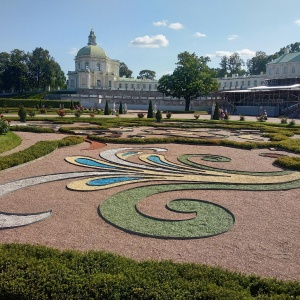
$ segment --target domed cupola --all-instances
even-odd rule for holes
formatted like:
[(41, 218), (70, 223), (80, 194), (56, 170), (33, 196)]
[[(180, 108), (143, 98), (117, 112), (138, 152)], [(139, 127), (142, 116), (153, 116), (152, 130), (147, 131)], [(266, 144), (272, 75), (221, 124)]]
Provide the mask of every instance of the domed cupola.
[(84, 47), (79, 50), (76, 57), (78, 60), (78, 58), (83, 56), (87, 56), (95, 58), (107, 58), (107, 56), (105, 52), (102, 48), (97, 45), (96, 41), (96, 37), (93, 30), (91, 28), (90, 34), (88, 37), (88, 42), (87, 46)]

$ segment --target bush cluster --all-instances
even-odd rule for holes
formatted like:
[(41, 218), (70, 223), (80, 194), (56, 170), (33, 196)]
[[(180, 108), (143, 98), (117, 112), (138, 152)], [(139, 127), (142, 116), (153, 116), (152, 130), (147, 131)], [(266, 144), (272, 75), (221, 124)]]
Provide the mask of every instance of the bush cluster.
[(80, 102), (76, 101), (62, 100), (49, 100), (29, 99), (10, 99), (0, 98), (0, 107), (18, 107), (23, 106), (27, 108), (41, 108), (44, 106), (45, 108), (50, 107), (57, 108), (61, 108), (62, 104), (65, 108), (71, 108), (72, 105), (80, 105)]
[(15, 244), (5, 245), (0, 245), (0, 279), (2, 283), (0, 287), (0, 299), (36, 299), (40, 300), (47, 299), (118, 299), (122, 300), (131, 299), (155, 299), (160, 300), (167, 299), (246, 299), (296, 299), (300, 294), (300, 282), (286, 282), (273, 279), (263, 279), (257, 276), (248, 276), (223, 270), (219, 268), (187, 263), (174, 263), (170, 261), (164, 261), (160, 262), (152, 261), (137, 262), (117, 255), (101, 252), (90, 251), (84, 254), (76, 251), (61, 251), (39, 246), (19, 245)]

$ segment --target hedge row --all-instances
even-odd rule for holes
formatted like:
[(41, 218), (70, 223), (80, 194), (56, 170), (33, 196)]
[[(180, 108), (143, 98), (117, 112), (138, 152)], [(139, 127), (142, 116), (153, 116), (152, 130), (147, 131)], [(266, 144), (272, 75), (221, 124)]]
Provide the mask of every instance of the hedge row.
[(170, 261), (157, 262), (153, 261), (138, 262), (113, 254), (91, 251), (84, 253), (69, 250), (63, 252), (41, 246), (34, 246), (13, 244), (0, 246), (0, 299), (39, 299), (118, 299), (122, 300), (131, 299), (157, 299), (161, 300), (168, 299), (268, 299), (295, 299), (300, 296), (300, 282), (286, 282), (273, 279), (265, 279), (255, 276), (248, 276), (223, 270), (219, 268), (187, 263), (174, 263)]
[(83, 137), (71, 136), (66, 137), (59, 141), (40, 141), (28, 148), (22, 151), (17, 152), (6, 156), (0, 157), (0, 170), (2, 170), (15, 166), (31, 161), (46, 155), (52, 152), (56, 149), (60, 147), (68, 146), (73, 145), (80, 143), (84, 141)]
[[(64, 108), (70, 108), (71, 102), (70, 100), (48, 100), (28, 99), (8, 99), (0, 98), (0, 108), (11, 107), (16, 107), (23, 106), (29, 108), (34, 108), (38, 106), (40, 107), (44, 106), (47, 108), (51, 107), (54, 108), (60, 108), (60, 105), (64, 105)], [(79, 105), (79, 101), (73, 101), (74, 106), (75, 105)]]

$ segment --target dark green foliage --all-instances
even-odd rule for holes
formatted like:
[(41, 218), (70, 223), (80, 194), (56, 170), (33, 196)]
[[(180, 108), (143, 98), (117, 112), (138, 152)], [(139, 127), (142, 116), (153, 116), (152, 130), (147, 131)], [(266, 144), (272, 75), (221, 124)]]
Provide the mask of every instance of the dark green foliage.
[(27, 113), (26, 109), (22, 106), (20, 106), (18, 113), (18, 115), (20, 119), (21, 122), (26, 122)]
[(0, 98), (0, 107), (17, 107), (22, 106), (30, 108), (42, 108), (42, 106), (46, 107), (60, 108), (60, 104), (61, 104), (66, 108), (71, 108), (71, 103), (73, 103), (73, 108), (74, 110), (74, 105), (80, 105), (80, 102), (77, 101), (75, 102), (67, 100), (66, 101), (58, 100), (53, 100), (23, 99), (8, 99)]
[(70, 105), (70, 110), (74, 110), (74, 105), (73, 100), (71, 100)]
[(0, 157), (0, 170), (6, 169), (15, 166), (25, 163), (46, 155), (50, 153), (59, 147), (61, 147), (78, 144), (85, 140), (81, 137), (75, 137), (69, 136), (71, 137), (66, 137), (59, 141), (39, 141), (34, 145), (22, 151), (17, 152), (10, 155)]
[(159, 109), (156, 113), (155, 117), (157, 122), (161, 122), (162, 118), (162, 114), (160, 110)]
[(123, 114), (123, 110), (122, 103), (121, 101), (119, 105), (119, 111), (118, 109), (119, 113), (119, 114)]
[(54, 129), (45, 127), (33, 126), (19, 126), (15, 125), (17, 126), (12, 126), (9, 128), (13, 131), (31, 132), (38, 133), (54, 133), (55, 131)]
[(153, 118), (154, 116), (153, 108), (152, 101), (153, 100), (150, 100), (148, 108), (147, 118)]
[(110, 113), (109, 112), (109, 108), (107, 100), (106, 100), (104, 112), (104, 115), (109, 115)]
[(257, 276), (247, 276), (213, 267), (186, 263), (178, 264), (168, 261), (157, 262), (153, 261), (138, 262), (113, 254), (91, 251), (84, 254), (76, 251), (61, 251), (39, 246), (22, 245), (12, 244), (8, 245), (4, 244), (0, 248), (0, 299), (60, 299), (118, 299), (122, 300), (131, 299), (155, 299), (159, 300), (178, 299), (253, 299), (257, 297), (261, 299), (296, 299), (300, 294), (300, 282), (286, 282), (273, 279), (263, 279)]
[(218, 101), (215, 106), (215, 107), (212, 119), (215, 120), (219, 120), (220, 118), (219, 106)]

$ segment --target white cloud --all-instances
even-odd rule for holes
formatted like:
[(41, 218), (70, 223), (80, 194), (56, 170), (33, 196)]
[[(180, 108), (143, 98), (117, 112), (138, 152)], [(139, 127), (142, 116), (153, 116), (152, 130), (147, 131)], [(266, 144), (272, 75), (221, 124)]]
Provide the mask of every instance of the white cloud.
[(168, 27), (172, 29), (177, 30), (183, 29), (184, 25), (183, 27), (183, 24), (176, 22), (178, 23), (171, 23)]
[(217, 57), (216, 56), (216, 54), (207, 54), (204, 56), (211, 58)]
[(230, 35), (228, 38), (228, 40), (234, 40), (238, 38), (238, 35), (237, 35), (233, 34), (235, 35)]
[(255, 56), (256, 52), (248, 49), (241, 49), (243, 50), (235, 51), (241, 56), (248, 56), (252, 57)]
[(294, 23), (299, 26), (300, 26), (300, 19), (299, 19), (294, 22)]
[(146, 35), (147, 36), (139, 37), (138, 37), (131, 41), (130, 45), (136, 47), (149, 48), (155, 48), (166, 47), (169, 43), (165, 36), (163, 35), (150, 36)]
[(79, 50), (78, 48), (72, 47), (70, 51), (68, 53), (74, 56), (76, 56)]
[(162, 21), (154, 22), (153, 21), (153, 25), (156, 26), (167, 26), (167, 20), (160, 20)]
[(202, 37), (206, 37), (206, 34), (200, 33), (201, 32), (196, 32), (193, 36), (198, 38)]
[(234, 52), (224, 51), (216, 51), (215, 53), (216, 57), (220, 57), (227, 56), (228, 57), (232, 55), (233, 53)]
[[(241, 49), (243, 50), (238, 50), (233, 52), (227, 51), (216, 51), (215, 54), (216, 57), (221, 57), (225, 56), (229, 57), (230, 56), (235, 52), (239, 54), (239, 56), (250, 57), (251, 57), (255, 56), (256, 52), (248, 49)], [(214, 54), (209, 54), (212, 55)], [(212, 57), (211, 55), (210, 57)]]

